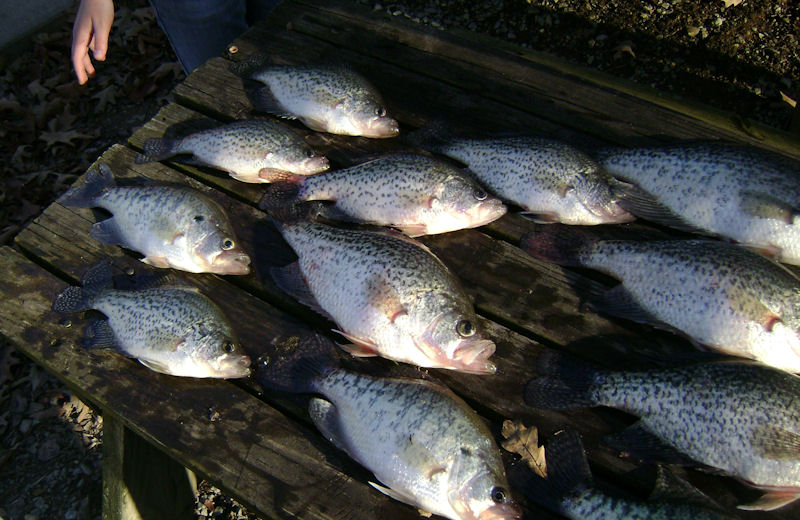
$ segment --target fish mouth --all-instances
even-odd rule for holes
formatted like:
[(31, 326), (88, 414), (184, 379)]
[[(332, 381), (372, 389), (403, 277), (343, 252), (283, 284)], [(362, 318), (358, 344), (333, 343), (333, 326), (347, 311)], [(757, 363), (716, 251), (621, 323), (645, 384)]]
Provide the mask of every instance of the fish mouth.
[(303, 162), (301, 167), (302, 171), (306, 174), (313, 174), (323, 172), (330, 168), (330, 164), (328, 158), (324, 156), (316, 156), (307, 159)]
[(496, 504), (481, 512), (478, 516), (478, 520), (516, 520), (521, 518), (522, 514), (521, 508), (515, 504), (503, 503), (505, 504)]
[(616, 223), (624, 223), (633, 221), (636, 217), (621, 207), (617, 202), (613, 201), (604, 204), (600, 203), (595, 203), (588, 201), (584, 201), (583, 205), (588, 212), (598, 218), (603, 223), (615, 224)]
[(238, 378), (249, 377), (251, 374), (251, 360), (248, 356), (244, 355), (231, 358), (232, 357), (224, 357), (220, 360), (218, 372), (222, 378)]
[(400, 131), (398, 122), (392, 118), (384, 116), (377, 118), (371, 120), (361, 134), (365, 137), (378, 138), (389, 138), (397, 136)]
[(493, 341), (486, 339), (463, 340), (453, 353), (452, 358), (454, 369), (467, 373), (478, 374), (494, 374), (496, 371), (496, 365), (487, 359), (496, 351), (496, 346)]
[(507, 213), (508, 208), (498, 199), (494, 199), (480, 204), (477, 209), (474, 227), (484, 225), (498, 219)]
[(244, 275), (249, 274), (250, 270), (249, 265), (251, 261), (249, 255), (243, 252), (227, 251), (223, 251), (214, 258), (212, 265), (212, 272), (217, 274), (238, 275)]

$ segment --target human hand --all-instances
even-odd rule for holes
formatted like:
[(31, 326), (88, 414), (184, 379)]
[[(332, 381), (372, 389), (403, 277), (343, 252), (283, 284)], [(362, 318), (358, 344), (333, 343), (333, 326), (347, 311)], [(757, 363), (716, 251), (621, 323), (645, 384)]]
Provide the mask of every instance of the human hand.
[(74, 22), (73, 29), (71, 53), (72, 62), (79, 84), (84, 84), (96, 73), (88, 52), (90, 49), (95, 60), (104, 61), (107, 52), (108, 38), (114, 18), (114, 9), (113, 0), (81, 0), (79, 8)]

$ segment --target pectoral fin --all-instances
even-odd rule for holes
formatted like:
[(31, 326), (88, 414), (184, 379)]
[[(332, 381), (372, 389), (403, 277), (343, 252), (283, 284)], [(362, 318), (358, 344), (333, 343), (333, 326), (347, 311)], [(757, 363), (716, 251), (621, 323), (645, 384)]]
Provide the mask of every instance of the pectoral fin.
[(792, 224), (794, 220), (800, 213), (800, 209), (789, 204), (771, 195), (767, 194), (750, 191), (743, 191), (741, 194), (741, 203), (743, 211), (752, 217), (778, 220), (788, 224)]
[(738, 285), (731, 285), (725, 287), (724, 291), (732, 309), (746, 318), (760, 324), (766, 331), (771, 332), (775, 324), (782, 321), (781, 317), (770, 309), (761, 301), (751, 293), (747, 291)]
[(401, 300), (400, 295), (395, 288), (382, 273), (377, 273), (372, 276), (368, 282), (368, 288), (367, 297), (373, 307), (375, 308), (388, 319), (390, 323), (394, 323), (400, 316), (408, 314)]
[(339, 346), (347, 352), (356, 357), (374, 357), (378, 355), (378, 351), (377, 347), (373, 342), (356, 337), (336, 329), (332, 329), (332, 331), (340, 334), (353, 343), (351, 344), (343, 344)]
[(759, 455), (773, 460), (794, 461), (800, 462), (800, 434), (789, 431), (776, 425), (764, 425), (759, 427), (754, 431), (752, 442), (754, 447)]
[(172, 373), (167, 365), (156, 361), (139, 359), (138, 361), (143, 365), (148, 368), (152, 370), (157, 372), (166, 374), (171, 375)]
[(285, 292), (292, 296), (300, 302), (325, 317), (334, 321), (330, 315), (318, 302), (307, 283), (298, 262), (294, 262), (286, 266), (278, 268), (274, 267), (269, 270), (277, 286)]

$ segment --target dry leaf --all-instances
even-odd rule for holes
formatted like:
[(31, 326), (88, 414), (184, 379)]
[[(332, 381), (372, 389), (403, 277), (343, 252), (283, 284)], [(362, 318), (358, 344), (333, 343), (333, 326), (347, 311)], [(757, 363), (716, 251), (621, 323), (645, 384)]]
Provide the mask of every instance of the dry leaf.
[(627, 53), (631, 55), (631, 56), (635, 58), (635, 54), (633, 50), (633, 42), (629, 40), (623, 42), (618, 45), (613, 49), (615, 52), (614, 56), (613, 56), (615, 60), (620, 58), (623, 53)]
[(30, 93), (34, 96), (40, 101), (44, 100), (50, 91), (49, 89), (41, 85), (40, 81), (37, 79), (28, 84), (27, 87)]
[(79, 139), (93, 139), (94, 136), (73, 130), (69, 130), (65, 131), (56, 131), (42, 132), (37, 139), (44, 141), (48, 147), (52, 146), (58, 143), (64, 143), (62, 144), (72, 145), (72, 141)]
[(525, 427), (521, 421), (517, 420), (507, 420), (503, 422), (501, 433), (506, 440), (500, 444), (507, 451), (519, 454), (524, 462), (538, 475), (544, 478), (547, 476), (545, 457), (545, 450), (544, 446), (539, 446), (538, 441), (538, 432), (536, 427)]
[(115, 104), (117, 95), (115, 85), (113, 83), (92, 96), (92, 99), (98, 100), (95, 110), (96, 113), (103, 113), (109, 105)]
[(797, 101), (787, 95), (782, 91), (780, 91), (782, 101), (786, 102), (788, 104), (793, 108), (796, 108), (797, 104)]
[(165, 62), (160, 65), (157, 69), (150, 73), (151, 78), (156, 81), (169, 74), (171, 74), (172, 78), (178, 77), (182, 72), (182, 68), (178, 62)]
[(723, 0), (724, 5), (724, 9), (732, 6), (736, 6), (742, 3), (744, 1), (742, 0)]

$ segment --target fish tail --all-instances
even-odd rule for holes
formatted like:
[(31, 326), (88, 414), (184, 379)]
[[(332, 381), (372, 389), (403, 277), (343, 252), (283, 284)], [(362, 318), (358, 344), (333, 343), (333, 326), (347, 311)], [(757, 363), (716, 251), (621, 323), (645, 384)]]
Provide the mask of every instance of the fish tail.
[(273, 182), (267, 185), (264, 193), (259, 203), (259, 207), (263, 210), (268, 212), (271, 210), (280, 208), (300, 201), (299, 193), (304, 181), (305, 177), (298, 175), (292, 175), (278, 181)]
[(406, 140), (412, 144), (431, 151), (440, 151), (445, 144), (453, 139), (454, 134), (446, 125), (443, 121), (434, 121), (429, 123), (415, 131), (411, 132), (406, 136)]
[(591, 393), (594, 385), (598, 382), (601, 372), (591, 365), (576, 358), (553, 351), (545, 351), (537, 361), (537, 371), (539, 375), (528, 381), (524, 391), (524, 399), (527, 404), (536, 408), (560, 410), (595, 406)]
[(532, 256), (541, 260), (562, 265), (581, 266), (581, 255), (589, 249), (600, 240), (587, 230), (566, 226), (549, 225), (541, 231), (533, 231), (525, 234), (521, 240), (521, 247)]
[(81, 185), (72, 187), (60, 198), (59, 202), (63, 205), (77, 207), (91, 207), (95, 206), (95, 200), (106, 190), (115, 185), (113, 174), (108, 166), (104, 162), (99, 162), (97, 169), (93, 169), (88, 172), (85, 182)]
[(278, 227), (290, 225), (306, 221), (312, 220), (319, 215), (324, 212), (324, 204), (322, 200), (302, 203), (285, 205), (273, 207), (262, 207), (271, 217)]
[(294, 393), (310, 393), (316, 391), (316, 381), (330, 370), (339, 366), (336, 348), (332, 341), (322, 335), (314, 333), (304, 334), (277, 337), (272, 343), (273, 348), (259, 358), (256, 364), (255, 379), (265, 388)]
[(136, 155), (135, 160), (136, 165), (150, 162), (160, 161), (179, 153), (178, 150), (182, 140), (178, 139), (150, 138), (143, 145), (142, 153)]
[(87, 269), (81, 280), (81, 287), (75, 286), (71, 286), (66, 288), (56, 296), (52, 306), (52, 310), (61, 313), (69, 313), (87, 310), (91, 308), (96, 297), (106, 289), (112, 285), (112, 275), (110, 266), (106, 261), (101, 260)]
[(593, 485), (593, 479), (580, 436), (576, 431), (563, 430), (554, 434), (545, 445), (546, 466), (547, 477), (543, 478), (532, 471), (526, 464), (516, 464), (509, 469), (509, 477), (518, 489), (522, 490), (528, 498), (555, 513), (563, 513), (562, 506), (562, 501), (565, 497), (576, 493)]

